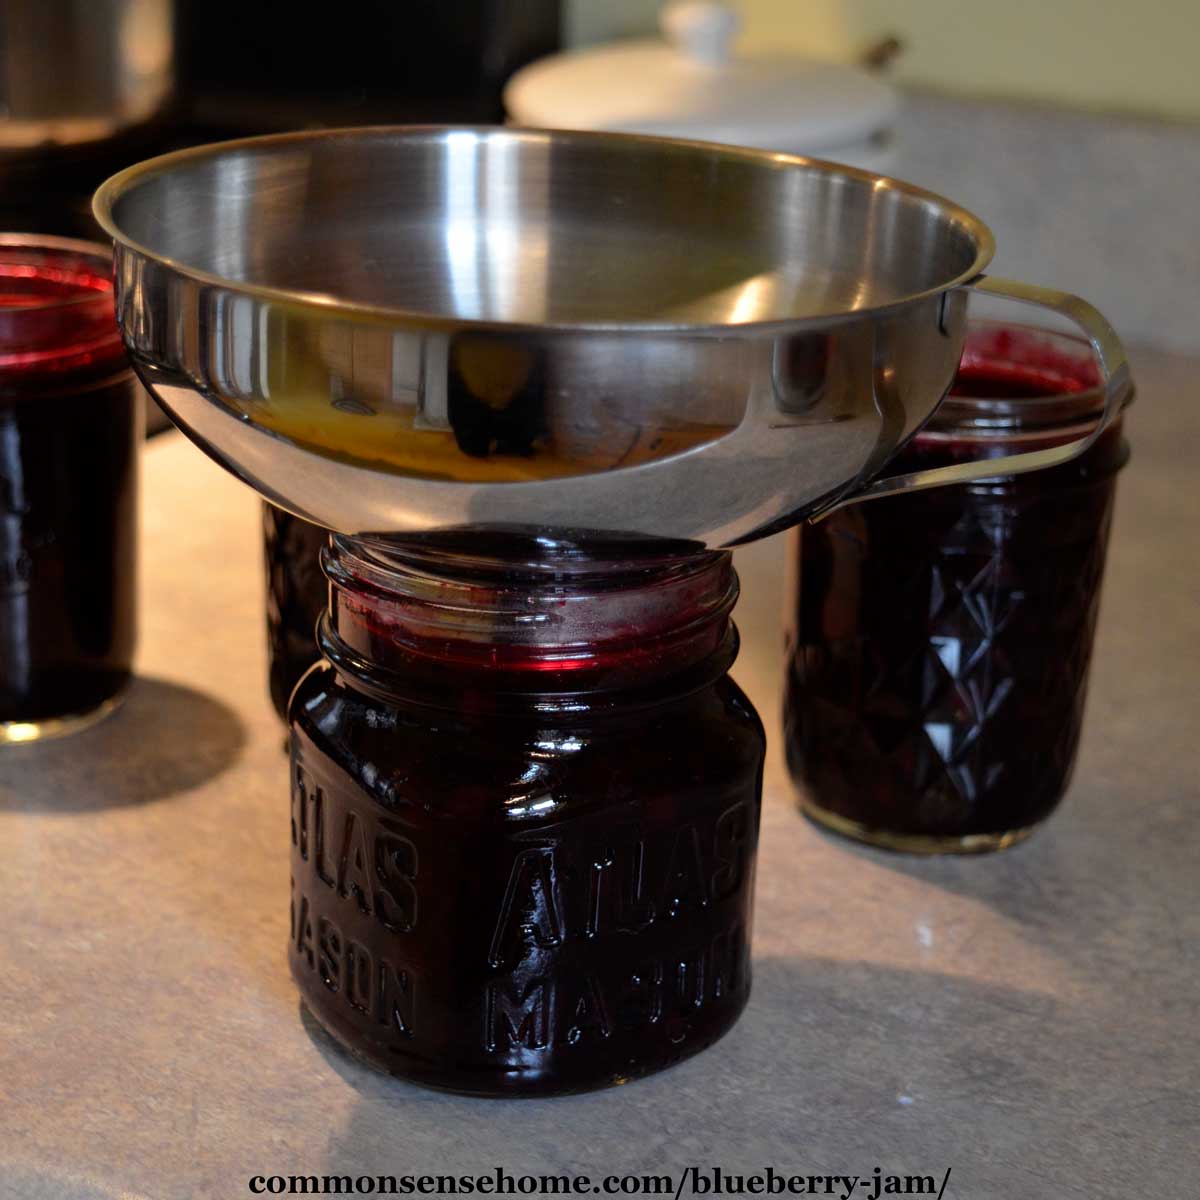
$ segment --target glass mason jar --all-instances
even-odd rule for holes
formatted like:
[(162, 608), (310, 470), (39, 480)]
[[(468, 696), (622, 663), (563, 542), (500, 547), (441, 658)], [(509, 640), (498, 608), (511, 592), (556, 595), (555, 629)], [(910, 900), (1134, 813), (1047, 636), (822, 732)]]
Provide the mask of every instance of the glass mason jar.
[(329, 532), (263, 500), (262, 507), (266, 577), (268, 674), (269, 691), (272, 703), (281, 720), (286, 721), (288, 700), (296, 684), (305, 672), (321, 656), (316, 641), (316, 623), (326, 607), (328, 588), (320, 563), (320, 555), (328, 540)]
[(109, 249), (98, 245), (37, 235), (0, 235), (0, 743), (28, 741), (72, 731), (100, 718), (116, 706), (130, 678), (135, 636), (137, 495), (137, 455), (142, 433), (142, 396), (127, 361), (115, 320)]
[[(847, 507), (792, 533), (784, 719), (787, 761), (801, 788), (801, 808), (812, 820), (845, 836), (895, 849), (925, 853), (999, 849), (1025, 837), (1054, 810), (1068, 785), (1078, 744), (1117, 474), (1130, 455), (1119, 421), (1080, 457), (1063, 465), (1019, 475), (907, 494)], [(1030, 327), (975, 321), (952, 393), (893, 465), (896, 473), (1062, 444), (1093, 426), (1103, 402), (1089, 346), (1075, 337)]]
[(749, 946), (764, 740), (759, 716), (727, 674), (738, 645), (730, 615), (738, 585), (729, 554), (592, 558), (550, 539), (507, 543), (496, 558), (467, 550), (416, 552), (334, 536), (323, 562), (332, 587), (319, 638), (325, 659), (305, 676), (291, 697), (292, 835), (291, 968), (308, 1009), (349, 1050), (386, 1071), (428, 1085), (480, 1095), (547, 1095), (619, 1083), (667, 1066), (713, 1042), (734, 1023), (750, 993)]

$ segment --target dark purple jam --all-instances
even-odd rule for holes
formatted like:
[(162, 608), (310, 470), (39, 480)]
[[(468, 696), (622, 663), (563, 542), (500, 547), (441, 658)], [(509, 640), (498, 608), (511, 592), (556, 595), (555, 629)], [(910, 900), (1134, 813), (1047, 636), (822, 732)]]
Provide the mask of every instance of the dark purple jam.
[(100, 246), (37, 237), (0, 239), (0, 740), (26, 740), (63, 730), (109, 707), (129, 681), (135, 636), (137, 489), (137, 450), (140, 438), (140, 393), (127, 364), (114, 318), (108, 253)]
[(674, 561), (506, 566), (452, 555), (405, 556), (337, 538), (327, 558), (332, 606), (320, 633), (326, 660), (306, 675), (292, 696), (292, 970), (309, 1010), (349, 1050), (386, 1071), (428, 1085), (473, 1094), (518, 1096), (576, 1091), (614, 1084), (656, 1071), (710, 1044), (731, 1026), (747, 1001), (750, 984), (749, 944), (764, 738), (757, 714), (727, 674), (737, 648), (730, 616), (737, 580), (725, 553)]
[(268, 676), (272, 703), (281, 720), (286, 720), (288, 700), (296, 684), (304, 673), (321, 656), (316, 641), (316, 624), (326, 605), (328, 588), (320, 563), (320, 554), (328, 540), (328, 531), (263, 501), (264, 553), (266, 571)]
[[(815, 820), (844, 834), (902, 850), (964, 850), (1000, 848), (1028, 833), (1054, 810), (1070, 779), (1080, 732), (1117, 472), (1129, 455), (1118, 426), (1072, 463), (1027, 474), (920, 492), (848, 507), (793, 533), (796, 574), (788, 642), (785, 735), (789, 768), (802, 787), (802, 808)], [(973, 330), (951, 398), (890, 469), (897, 473), (1063, 443), (1096, 420), (1095, 370), (1081, 342), (1037, 331), (985, 325)]]

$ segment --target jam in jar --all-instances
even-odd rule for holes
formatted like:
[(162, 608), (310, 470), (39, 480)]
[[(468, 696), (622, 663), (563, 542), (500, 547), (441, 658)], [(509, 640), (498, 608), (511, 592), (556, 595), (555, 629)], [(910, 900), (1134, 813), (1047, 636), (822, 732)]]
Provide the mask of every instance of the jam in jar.
[[(1117, 474), (1130, 453), (1118, 421), (1076, 460), (1025, 474), (899, 495), (840, 510), (792, 533), (784, 723), (787, 759), (808, 817), (840, 834), (890, 848), (923, 853), (999, 849), (1026, 836), (1054, 810), (1069, 782), (1079, 737)], [(1095, 424), (1103, 401), (1087, 343), (1043, 329), (978, 322), (970, 327), (964, 357), (950, 395), (892, 466), (896, 473), (1053, 446), (1079, 437)]]
[(137, 456), (142, 426), (142, 396), (126, 358), (114, 316), (110, 252), (103, 246), (37, 235), (0, 236), (0, 743), (29, 741), (78, 729), (115, 708), (130, 678), (135, 635), (137, 498)]
[(328, 540), (328, 531), (263, 500), (264, 555), (266, 572), (268, 679), (272, 703), (281, 720), (286, 720), (288, 699), (302, 675), (320, 656), (316, 641), (316, 622), (327, 606), (327, 585), (320, 563), (320, 554)]
[(420, 1083), (465, 1093), (516, 1096), (576, 1091), (620, 1083), (657, 1070), (710, 1045), (732, 1025), (747, 1001), (750, 983), (749, 941), (764, 747), (763, 728), (749, 701), (727, 675), (738, 645), (730, 615), (738, 585), (728, 552), (665, 557), (660, 550), (599, 555), (549, 537), (509, 538), (497, 546), (426, 550), (335, 536), (323, 556), (331, 597), (318, 634), (324, 656), (291, 695), (292, 893), (290, 964), (306, 1005), (337, 1041), (379, 1068)]

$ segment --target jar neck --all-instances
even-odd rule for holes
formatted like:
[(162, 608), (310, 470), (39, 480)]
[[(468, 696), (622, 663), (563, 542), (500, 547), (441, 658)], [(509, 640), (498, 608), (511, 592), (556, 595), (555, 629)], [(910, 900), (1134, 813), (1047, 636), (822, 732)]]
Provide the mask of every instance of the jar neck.
[[(897, 459), (894, 470), (914, 470), (1003, 457), (1024, 452), (1050, 449), (1090, 435), (1100, 421), (1106, 398), (1094, 352), (1085, 338), (1044, 328), (976, 319), (969, 325), (962, 360), (949, 394)], [(1123, 466), (1130, 455), (1119, 416), (1085, 453), (1064, 464), (1017, 476), (1001, 477), (964, 485), (973, 493), (1012, 489), (1026, 493), (1050, 486), (1102, 480)], [(957, 489), (949, 489), (951, 501)]]
[(103, 245), (38, 235), (0, 234), (0, 406), (29, 395), (46, 395), (92, 385), (101, 386), (129, 370), (115, 317), (110, 251)]
[(672, 555), (646, 548), (627, 554), (590, 555), (567, 543), (535, 538), (544, 545), (504, 546), (501, 553), (425, 548), (333, 535), (321, 561), (331, 585), (328, 611), (320, 631), (323, 652), (341, 672), (374, 690), (394, 695), (464, 690), (557, 698), (635, 688), (683, 688), (725, 673), (737, 648), (730, 616), (739, 588), (728, 551)]
[(917, 438), (918, 443), (935, 444), (952, 440), (1020, 444), (1019, 449), (1043, 449), (1081, 436), (1097, 423), (1105, 402), (1094, 353), (1087, 341), (1078, 336), (1036, 327), (989, 321), (975, 321), (969, 326), (961, 362), (951, 390)]

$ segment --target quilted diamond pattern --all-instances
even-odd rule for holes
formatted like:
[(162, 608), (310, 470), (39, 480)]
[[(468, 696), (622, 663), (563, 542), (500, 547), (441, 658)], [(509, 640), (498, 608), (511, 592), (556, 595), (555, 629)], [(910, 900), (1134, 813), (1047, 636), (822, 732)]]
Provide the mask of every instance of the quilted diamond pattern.
[(785, 711), (789, 763), (820, 807), (869, 827), (940, 837), (1003, 832), (1033, 825), (1051, 810), (1066, 787), (1078, 742), (1116, 479), (1111, 475), (1052, 489), (1034, 475), (979, 489), (957, 488), (882, 501), (843, 511), (797, 534), (801, 564)]

